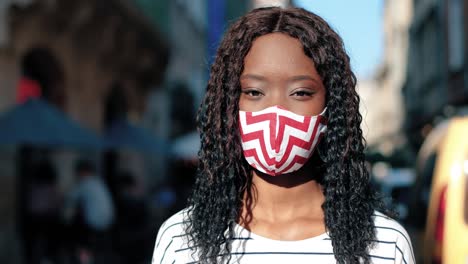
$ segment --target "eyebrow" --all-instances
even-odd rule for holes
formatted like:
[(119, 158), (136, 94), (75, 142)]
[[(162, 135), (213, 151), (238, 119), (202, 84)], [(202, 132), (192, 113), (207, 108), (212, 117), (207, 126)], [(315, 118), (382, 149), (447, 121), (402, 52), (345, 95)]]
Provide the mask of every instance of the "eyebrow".
[(291, 78), (290, 79), (291, 82), (301, 81), (308, 80), (315, 82), (319, 83), (317, 82), (319, 81), (314, 78), (308, 75), (297, 75), (299, 76), (295, 76)]
[(266, 78), (260, 75), (252, 74), (244, 74), (240, 77), (241, 81), (243, 79), (252, 79), (260, 81), (265, 81), (266, 79)]
[[(308, 80), (315, 82), (315, 83), (319, 83), (320, 82), (316, 79), (309, 75), (298, 75), (290, 78), (289, 79), (290, 82), (294, 82)], [(240, 77), (241, 81), (243, 79), (251, 79), (261, 81), (265, 81), (266, 79), (265, 77), (260, 75), (254, 74), (244, 74)]]

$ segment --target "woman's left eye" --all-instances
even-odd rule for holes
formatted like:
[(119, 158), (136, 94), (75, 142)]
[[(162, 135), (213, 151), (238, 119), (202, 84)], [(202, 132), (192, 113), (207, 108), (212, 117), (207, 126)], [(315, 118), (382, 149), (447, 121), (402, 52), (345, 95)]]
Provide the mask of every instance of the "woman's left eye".
[(313, 94), (313, 92), (312, 91), (300, 90), (299, 91), (295, 91), (290, 95), (301, 97), (308, 96), (312, 96)]

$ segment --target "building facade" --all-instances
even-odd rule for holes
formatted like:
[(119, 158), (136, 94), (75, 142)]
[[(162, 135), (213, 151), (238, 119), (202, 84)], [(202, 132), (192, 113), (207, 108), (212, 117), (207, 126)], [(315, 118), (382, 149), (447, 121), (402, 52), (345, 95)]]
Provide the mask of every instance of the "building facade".
[(406, 66), (408, 54), (409, 36), (409, 28), (412, 16), (412, 4), (411, 0), (394, 1), (388, 0), (384, 2), (383, 17), (384, 45), (382, 61), (378, 68), (370, 80), (359, 80), (358, 85), (358, 90), (363, 101), (363, 108), (361, 109), (364, 117), (363, 129), (369, 147), (385, 155), (390, 155), (405, 143), (405, 139), (401, 130), (404, 118), (403, 105), (402, 89), (406, 75)]
[(414, 8), (414, 13), (410, 29), (410, 48), (406, 79), (403, 91), (406, 118), (404, 128), (412, 146), (416, 149), (420, 146), (425, 137), (436, 124), (462, 110), (468, 105), (467, 42), (468, 1), (464, 0), (413, 0)]

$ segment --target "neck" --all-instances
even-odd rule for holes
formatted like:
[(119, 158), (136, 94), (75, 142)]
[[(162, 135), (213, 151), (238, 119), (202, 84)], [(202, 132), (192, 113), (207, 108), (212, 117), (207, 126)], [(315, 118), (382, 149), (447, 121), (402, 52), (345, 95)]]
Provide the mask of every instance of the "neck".
[(250, 222), (253, 218), (258, 219), (267, 219), (270, 221), (286, 221), (289, 219), (293, 219), (306, 216), (323, 216), (323, 211), (321, 207), (324, 201), (324, 197), (321, 186), (315, 179), (321, 175), (314, 175), (313, 170), (304, 168), (297, 172), (289, 174), (274, 176), (266, 175), (256, 171), (253, 172), (252, 185), (252, 191), (253, 197), (251, 205), (247, 204), (245, 206), (243, 215), (246, 222)]

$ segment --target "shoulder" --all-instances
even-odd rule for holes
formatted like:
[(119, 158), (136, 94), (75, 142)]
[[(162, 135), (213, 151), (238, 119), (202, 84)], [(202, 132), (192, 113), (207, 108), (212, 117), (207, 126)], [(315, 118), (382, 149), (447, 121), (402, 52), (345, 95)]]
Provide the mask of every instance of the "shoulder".
[(185, 227), (188, 222), (187, 209), (185, 209), (178, 212), (169, 218), (160, 226), (155, 243), (153, 255), (153, 263), (172, 263), (175, 257), (175, 252), (181, 248), (186, 246), (187, 243), (185, 231)]
[(410, 239), (408, 234), (404, 227), (400, 223), (378, 211), (375, 211), (374, 215), (374, 223), (376, 230), (378, 239), (379, 238), (393, 240), (408, 240), (407, 243), (410, 244)]
[(161, 225), (158, 232), (156, 244), (160, 243), (164, 240), (169, 240), (173, 238), (174, 236), (178, 236), (184, 234), (185, 232), (185, 227), (188, 222), (187, 211), (187, 209), (183, 209), (170, 217)]
[(404, 227), (399, 223), (393, 219), (387, 216), (380, 212), (376, 211), (373, 216), (376, 233), (376, 248), (381, 249), (385, 247), (387, 248), (391, 248), (394, 253), (395, 263), (414, 263), (415, 261), (410, 237)]

